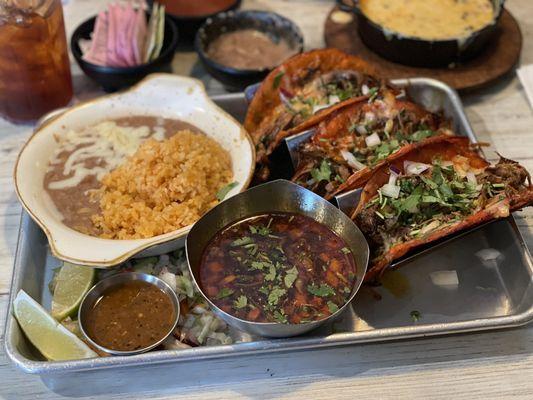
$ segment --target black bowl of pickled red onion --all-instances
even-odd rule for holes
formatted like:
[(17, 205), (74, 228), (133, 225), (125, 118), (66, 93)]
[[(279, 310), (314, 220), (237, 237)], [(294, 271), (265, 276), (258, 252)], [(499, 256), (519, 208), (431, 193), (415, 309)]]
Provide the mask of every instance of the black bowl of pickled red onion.
[(198, 31), (195, 40), (195, 48), (203, 65), (210, 75), (219, 81), (229, 90), (241, 90), (250, 85), (259, 82), (274, 68), (290, 57), (303, 51), (303, 36), (297, 25), (290, 20), (276, 13), (261, 11), (229, 11), (208, 19)]
[(139, 65), (126, 67), (104, 66), (92, 63), (84, 59), (82, 51), (80, 47), (80, 40), (89, 40), (94, 29), (96, 16), (85, 21), (76, 28), (72, 35), (70, 45), (72, 54), (80, 67), (85, 74), (100, 85), (107, 92), (112, 92), (129, 87), (135, 84), (151, 73), (162, 72), (172, 72), (171, 65), (178, 43), (178, 30), (174, 21), (167, 15), (165, 15), (164, 34), (163, 44), (159, 56), (153, 60)]

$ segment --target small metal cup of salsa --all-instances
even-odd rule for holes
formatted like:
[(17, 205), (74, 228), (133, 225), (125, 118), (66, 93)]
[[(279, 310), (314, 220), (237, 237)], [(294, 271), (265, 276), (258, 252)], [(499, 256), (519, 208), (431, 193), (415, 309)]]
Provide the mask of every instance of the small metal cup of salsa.
[(368, 244), (358, 227), (342, 212), (320, 196), (289, 181), (278, 180), (252, 188), (221, 203), (203, 216), (192, 228), (186, 240), (187, 259), (191, 274), (198, 288), (218, 315), (235, 328), (257, 335), (269, 337), (287, 337), (302, 334), (337, 318), (352, 301), (363, 280), (369, 257)]
[(132, 355), (142, 353), (152, 349), (161, 344), (174, 330), (178, 321), (180, 310), (178, 297), (172, 288), (162, 280), (152, 275), (142, 273), (128, 272), (114, 275), (98, 282), (83, 298), (78, 314), (78, 318), (81, 330), (86, 339), (96, 348), (106, 353), (114, 355)]

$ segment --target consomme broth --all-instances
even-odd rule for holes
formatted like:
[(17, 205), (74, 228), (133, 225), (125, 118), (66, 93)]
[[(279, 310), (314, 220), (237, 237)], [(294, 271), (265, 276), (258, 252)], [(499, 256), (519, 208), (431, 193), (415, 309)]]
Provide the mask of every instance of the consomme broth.
[(171, 300), (168, 295), (155, 285), (142, 281), (131, 281), (111, 288), (100, 297), (89, 311), (84, 321), (89, 337), (95, 342), (108, 349), (123, 351), (131, 351), (145, 348), (157, 342), (165, 337), (173, 326), (176, 318), (176, 314)]
[(208, 244), (202, 256), (200, 268), (200, 285), (211, 301), (224, 311), (241, 319), (258, 322), (303, 323), (322, 319), (336, 312), (349, 299), (356, 281), (356, 266), (353, 254), (343, 240), (327, 227), (311, 218), (300, 214), (276, 212), (251, 217), (237, 222), (219, 231)]
[[(99, 212), (99, 198), (96, 192), (101, 186), (97, 174), (108, 167), (108, 162), (97, 153), (93, 155), (87, 154), (83, 161), (83, 167), (95, 172), (90, 173), (74, 185), (59, 188), (52, 188), (56, 182), (63, 182), (75, 176), (75, 171), (69, 168), (69, 158), (73, 153), (82, 151), (91, 147), (94, 142), (87, 142), (74, 145), (60, 146), (58, 152), (49, 164), (43, 183), (44, 189), (65, 225), (80, 232), (98, 237), (102, 233), (94, 226), (91, 217)], [(145, 140), (157, 134), (166, 138), (173, 136), (176, 132), (186, 129), (196, 132), (202, 133), (199, 129), (183, 121), (151, 116), (130, 116), (103, 122), (111, 122), (120, 127), (147, 128), (150, 132), (142, 139)]]

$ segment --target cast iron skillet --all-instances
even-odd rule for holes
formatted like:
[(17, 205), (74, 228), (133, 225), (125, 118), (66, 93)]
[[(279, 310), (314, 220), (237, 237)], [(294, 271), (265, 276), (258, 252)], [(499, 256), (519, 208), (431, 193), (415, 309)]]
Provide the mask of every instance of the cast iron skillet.
[(451, 67), (458, 63), (472, 59), (480, 53), (497, 33), (497, 24), (503, 9), (504, 0), (492, 0), (495, 11), (495, 17), (493, 23), (469, 35), (468, 37), (456, 40), (426, 40), (414, 37), (407, 37), (387, 30), (367, 18), (359, 9), (359, 0), (335, 0), (341, 10), (355, 13), (358, 19), (358, 31), (363, 42), (371, 49), (383, 57), (394, 62), (417, 67), (428, 67), (432, 68), (445, 67)]

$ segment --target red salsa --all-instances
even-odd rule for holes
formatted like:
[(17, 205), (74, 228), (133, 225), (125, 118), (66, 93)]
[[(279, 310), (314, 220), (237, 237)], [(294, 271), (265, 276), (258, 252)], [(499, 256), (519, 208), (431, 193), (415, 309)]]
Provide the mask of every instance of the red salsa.
[(297, 214), (280, 212), (251, 217), (237, 222), (219, 231), (207, 246), (202, 256), (200, 271), (200, 282), (202, 289), (213, 303), (226, 312), (241, 319), (258, 322), (303, 323), (322, 319), (337, 311), (349, 298), (356, 281), (356, 267), (353, 255), (344, 241), (327, 227), (309, 217)]

